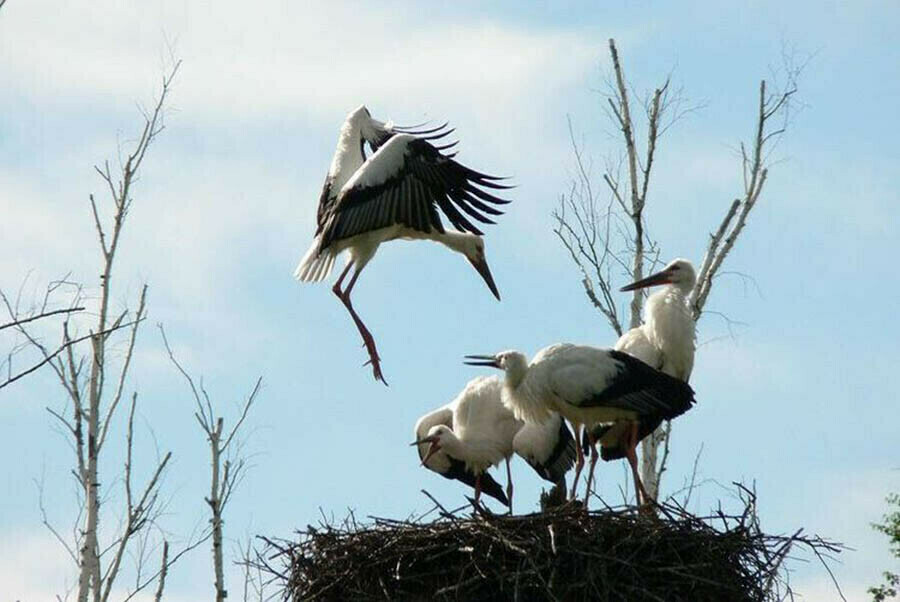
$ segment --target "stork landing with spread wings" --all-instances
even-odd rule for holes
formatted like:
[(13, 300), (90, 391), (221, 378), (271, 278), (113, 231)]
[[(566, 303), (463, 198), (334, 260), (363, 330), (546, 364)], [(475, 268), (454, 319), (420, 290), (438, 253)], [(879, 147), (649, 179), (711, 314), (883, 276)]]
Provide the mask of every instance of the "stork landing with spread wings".
[[(498, 300), (500, 296), (485, 258), (482, 233), (468, 218), (493, 225), (491, 217), (503, 213), (494, 206), (510, 202), (485, 191), (511, 188), (498, 182), (505, 179), (471, 170), (454, 160), (455, 153), (442, 153), (457, 143), (438, 145), (432, 143), (452, 133), (447, 124), (429, 129), (417, 129), (423, 126), (401, 127), (373, 119), (366, 107), (362, 106), (349, 114), (341, 129), (338, 145), (322, 190), (317, 213), (317, 225), (314, 240), (295, 271), (295, 277), (302, 281), (320, 281), (329, 275), (338, 254), (349, 250), (349, 260), (332, 289), (351, 315), (367, 350), (375, 379), (385, 383), (374, 339), (354, 309), (349, 296), (361, 272), (383, 242), (398, 239), (435, 241), (463, 255), (479, 273)], [(458, 232), (446, 232), (439, 213), (446, 217)], [(346, 287), (340, 288), (352, 267), (353, 273)], [(366, 143), (374, 153), (367, 158), (365, 152)]]

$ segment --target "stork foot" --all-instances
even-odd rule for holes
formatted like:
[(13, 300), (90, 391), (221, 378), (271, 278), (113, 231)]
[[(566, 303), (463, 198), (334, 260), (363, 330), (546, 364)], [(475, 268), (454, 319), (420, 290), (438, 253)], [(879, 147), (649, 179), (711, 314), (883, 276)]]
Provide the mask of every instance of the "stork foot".
[(374, 343), (372, 349), (367, 349), (370, 355), (370, 359), (363, 364), (364, 367), (370, 365), (372, 366), (373, 371), (373, 375), (376, 381), (381, 381), (385, 386), (389, 386), (382, 373), (380, 366), (380, 359), (377, 355), (377, 351), (374, 350)]

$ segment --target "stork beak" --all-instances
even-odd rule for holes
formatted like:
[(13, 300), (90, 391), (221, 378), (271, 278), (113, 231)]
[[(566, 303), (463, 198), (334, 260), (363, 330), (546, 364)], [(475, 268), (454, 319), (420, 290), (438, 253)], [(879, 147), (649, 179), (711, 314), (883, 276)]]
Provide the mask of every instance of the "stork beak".
[(619, 290), (622, 292), (626, 292), (635, 290), (655, 285), (666, 284), (671, 283), (670, 274), (666, 269), (645, 278), (624, 286)]
[(476, 258), (468, 257), (467, 257), (472, 265), (482, 277), (491, 291), (498, 301), (500, 300), (500, 295), (494, 281), (485, 257)]
[(421, 461), (421, 465), (425, 466), (426, 462), (441, 448), (437, 437), (433, 436), (431, 437), (427, 437), (417, 440), (410, 444), (411, 446), (429, 443), (430, 445), (426, 454)]
[(495, 356), (491, 355), (467, 355), (466, 354), (464, 364), (474, 366), (485, 366), (497, 368), (501, 368)]

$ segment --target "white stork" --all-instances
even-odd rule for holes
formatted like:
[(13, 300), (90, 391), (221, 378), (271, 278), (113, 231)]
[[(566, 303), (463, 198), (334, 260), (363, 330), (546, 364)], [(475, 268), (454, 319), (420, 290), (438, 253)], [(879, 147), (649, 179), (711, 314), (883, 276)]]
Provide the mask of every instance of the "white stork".
[[(671, 377), (624, 353), (614, 350), (568, 344), (556, 344), (540, 350), (529, 364), (525, 355), (517, 351), (506, 351), (492, 355), (468, 355), (466, 364), (501, 368), (505, 373), (503, 396), (504, 403), (513, 410), (517, 418), (530, 422), (540, 423), (548, 419), (552, 412), (557, 412), (571, 422), (577, 436), (583, 425), (589, 429), (597, 424), (626, 421), (634, 425), (622, 440), (631, 465), (636, 487), (640, 486), (635, 451), (638, 424), (646, 420), (671, 419), (687, 411), (694, 401), (693, 391), (685, 382)], [(573, 498), (584, 461), (581, 446), (577, 446), (576, 476), (570, 493)], [(598, 458), (594, 448), (591, 460), (591, 471)], [(585, 499), (587, 505), (591, 484), (589, 479)]]
[[(695, 348), (695, 323), (687, 301), (696, 281), (695, 270), (690, 262), (684, 259), (675, 259), (659, 272), (621, 288), (625, 292), (652, 286), (666, 284), (664, 288), (648, 297), (644, 307), (644, 323), (628, 331), (618, 339), (614, 349), (624, 352), (665, 373), (684, 382), (688, 381), (693, 367)], [(595, 441), (599, 441), (601, 445), (601, 457), (606, 461), (624, 458), (626, 453), (623, 438), (628, 427), (624, 424), (596, 427), (591, 433)], [(638, 432), (638, 441), (642, 440), (658, 427), (664, 418), (658, 417), (653, 420), (641, 420)]]
[[(376, 380), (384, 381), (374, 339), (353, 308), (350, 294), (361, 272), (382, 242), (398, 239), (423, 239), (435, 241), (465, 256), (482, 277), (493, 294), (500, 298), (485, 257), (482, 233), (463, 213), (482, 223), (495, 223), (484, 214), (497, 215), (503, 213), (493, 206), (510, 202), (482, 190), (511, 188), (496, 182), (503, 179), (474, 171), (453, 160), (454, 155), (440, 152), (457, 143), (435, 146), (429, 142), (448, 135), (453, 130), (445, 130), (446, 124), (429, 130), (402, 128), (373, 119), (366, 107), (362, 106), (349, 114), (341, 129), (338, 145), (322, 190), (317, 213), (317, 226), (314, 239), (295, 271), (295, 277), (302, 281), (320, 281), (329, 275), (337, 255), (348, 249), (349, 259), (333, 288), (355, 322), (368, 352)], [(459, 232), (447, 232), (442, 224), (439, 209)], [(348, 285), (342, 291), (341, 286), (351, 267), (355, 269)], [(366, 159), (364, 146), (367, 142), (374, 152)]]
[[(510, 456), (514, 452), (524, 458), (541, 477), (555, 484), (564, 480), (564, 475), (573, 465), (577, 444), (559, 414), (552, 414), (544, 424), (529, 424), (517, 419), (501, 400), (502, 383), (498, 377), (479, 377), (470, 381), (452, 402), (420, 418), (415, 427), (416, 444), (422, 465), (446, 478), (459, 480), (475, 488), (476, 506), (482, 491), (512, 509), (513, 487), (510, 469)], [(507, 471), (507, 487), (505, 495), (499, 484), (485, 470), (505, 459)]]

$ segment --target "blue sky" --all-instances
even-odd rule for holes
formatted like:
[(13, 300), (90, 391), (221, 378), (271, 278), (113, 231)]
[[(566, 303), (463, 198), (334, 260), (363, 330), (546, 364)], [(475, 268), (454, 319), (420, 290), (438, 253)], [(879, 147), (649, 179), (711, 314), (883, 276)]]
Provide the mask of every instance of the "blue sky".
[[(801, 79), (802, 109), (778, 148), (766, 189), (725, 269), (752, 275), (757, 286), (723, 276), (707, 306), (743, 323), (730, 339), (721, 318), (703, 317), (694, 376), (699, 406), (678, 421), (668, 487), (679, 486), (701, 444), (700, 477), (707, 481), (694, 501), (699, 512), (731, 497), (717, 483), (756, 481), (764, 527), (776, 533), (802, 527), (853, 546), (835, 569), (850, 600), (859, 600), (890, 561), (884, 540), (868, 526), (884, 512), (883, 496), (900, 488), (897, 400), (892, 378), (898, 364), (895, 262), (900, 205), (896, 190), (900, 51), (893, 38), (900, 11), (894, 2), (866, 2), (614, 3), (491, 4), (461, 3), (424, 10), (416, 4), (259, 3), (250, 11), (245, 3), (95, 2), (88, 5), (8, 0), (0, 20), (0, 287), (14, 291), (26, 276), (35, 288), (65, 272), (95, 288), (98, 257), (86, 196), (103, 190), (91, 166), (110, 157), (137, 132), (139, 103), (150, 103), (172, 51), (184, 61), (171, 97), (166, 130), (150, 152), (121, 249), (115, 303), (134, 303), (143, 282), (149, 283), (149, 326), (162, 321), (182, 362), (205, 382), (224, 412), (233, 412), (258, 375), (265, 381), (245, 439), (253, 465), (226, 516), (232, 539), (256, 533), (286, 535), (326, 514), (402, 516), (428, 509), (423, 486), (449, 506), (460, 503), (465, 490), (420, 468), (408, 444), (416, 417), (454, 397), (476, 370), (461, 365), (461, 355), (516, 347), (530, 354), (558, 340), (610, 346), (615, 337), (584, 297), (576, 272), (553, 235), (549, 215), (573, 175), (565, 116), (570, 115), (590, 154), (598, 160), (617, 147), (600, 108), (607, 39), (614, 36), (636, 90), (650, 88), (673, 70), (688, 97), (706, 105), (666, 133), (651, 186), (648, 217), (665, 255), (701, 260), (706, 238), (741, 187), (736, 145), (751, 136), (758, 82), (780, 64), (784, 41), (812, 57)], [(460, 159), (481, 170), (515, 176), (514, 205), (486, 238), (487, 254), (504, 301), (497, 303), (465, 261), (427, 243), (397, 243), (383, 247), (354, 290), (355, 305), (378, 340), (390, 389), (372, 382), (356, 330), (326, 285), (297, 285), (290, 274), (311, 239), (318, 194), (344, 115), (360, 103), (396, 122), (450, 119), (460, 137)], [(0, 394), (0, 455), (17, 459), (0, 470), (0, 485), (11, 492), (0, 505), (0, 591), (25, 600), (46, 599), (63, 590), (71, 568), (40, 522), (34, 480), (43, 473), (50, 517), (65, 527), (73, 518), (68, 448), (43, 408), (63, 401), (46, 372)], [(150, 326), (142, 332), (130, 386), (142, 395), (140, 447), (151, 458), (155, 442), (175, 455), (164, 486), (170, 500), (165, 529), (182, 536), (204, 520), (207, 455), (187, 391), (166, 359), (158, 333)], [(171, 599), (193, 599), (211, 589), (207, 552), (197, 552), (172, 574)], [(809, 600), (836, 599), (821, 568), (797, 564), (793, 583)], [(532, 510), (542, 483), (517, 461), (517, 511)], [(601, 493), (615, 499), (625, 480), (621, 466), (601, 467)]]

